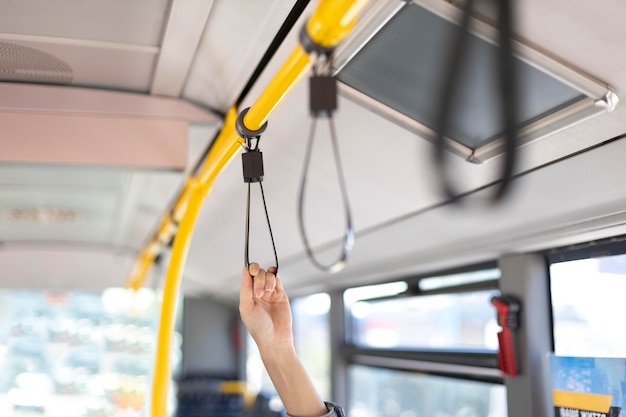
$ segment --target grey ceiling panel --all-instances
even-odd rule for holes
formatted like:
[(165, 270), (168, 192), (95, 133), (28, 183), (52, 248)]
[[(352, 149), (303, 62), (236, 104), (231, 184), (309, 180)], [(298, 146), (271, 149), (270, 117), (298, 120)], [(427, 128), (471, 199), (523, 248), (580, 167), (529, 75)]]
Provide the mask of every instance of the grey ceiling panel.
[(160, 45), (163, 26), (169, 7), (170, 0), (102, 0), (84, 1), (52, 0), (0, 0), (0, 32), (8, 33), (103, 41), (147, 45)]
[[(20, 62), (28, 64), (38, 64), (32, 57), (33, 51), (50, 55), (50, 59), (57, 59), (68, 67), (68, 76), (73, 86), (81, 86), (139, 92), (148, 92), (150, 87), (152, 74), (157, 58), (158, 48), (144, 48), (134, 49), (109, 47), (105, 45), (94, 46), (87, 44), (80, 44), (15, 40), (0, 33), (0, 42), (7, 44), (13, 44), (17, 47), (22, 47), (24, 51), (30, 51)], [(33, 68), (19, 64), (21, 73), (28, 74), (39, 70), (41, 66), (37, 65)], [(15, 62), (14, 57), (7, 56), (3, 57), (8, 63)], [(10, 81), (32, 82), (32, 79), (27, 78), (20, 80), (19, 78)]]
[[(338, 78), (346, 84), (432, 129), (434, 129), (443, 76), (446, 72), (446, 62), (457, 26), (449, 21), (415, 4), (409, 4), (394, 16), (377, 34), (338, 74)], [(492, 44), (472, 34), (468, 44), (454, 107), (446, 135), (471, 148), (476, 148), (500, 137), (503, 129), (500, 118), (496, 61), (498, 48)], [(523, 126), (584, 98), (580, 92), (516, 58), (517, 71), (521, 87), (520, 118)]]

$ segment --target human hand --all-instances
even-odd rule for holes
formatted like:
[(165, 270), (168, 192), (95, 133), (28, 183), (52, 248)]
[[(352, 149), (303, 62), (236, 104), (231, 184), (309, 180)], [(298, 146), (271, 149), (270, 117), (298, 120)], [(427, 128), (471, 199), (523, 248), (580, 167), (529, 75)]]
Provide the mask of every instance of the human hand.
[(267, 272), (256, 263), (251, 263), (249, 269), (243, 268), (242, 273), (242, 280), (240, 292), (240, 303), (239, 308), (242, 320), (261, 351), (283, 349), (281, 348), (293, 349), (292, 320), (288, 297), (284, 291), (279, 277), (275, 275), (277, 269), (270, 267)]

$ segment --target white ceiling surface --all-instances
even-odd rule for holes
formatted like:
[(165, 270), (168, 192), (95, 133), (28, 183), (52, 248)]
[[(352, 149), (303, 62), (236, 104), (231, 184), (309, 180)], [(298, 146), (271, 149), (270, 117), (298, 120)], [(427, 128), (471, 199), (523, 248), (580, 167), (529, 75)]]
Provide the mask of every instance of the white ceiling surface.
[[(124, 277), (132, 267), (135, 260), (131, 253), (122, 251), (103, 251), (99, 248), (89, 247), (60, 247), (14, 246), (0, 251), (0, 275), (2, 288), (61, 288), (100, 289), (113, 286), (122, 286), (123, 283), (110, 277)], [(160, 268), (156, 266), (146, 277), (146, 286), (152, 286), (162, 272)]]
[(194, 63), (191, 67), (183, 95), (186, 99), (203, 104), (215, 110), (225, 112), (235, 101), (241, 92), (294, 4), (294, 0), (266, 0), (260, 1), (238, 0), (215, 1), (207, 22), (206, 29), (200, 42)]
[[(499, 210), (441, 208), (419, 212), (441, 201), (431, 160), (432, 146), (413, 134), (342, 98), (336, 122), (355, 224), (359, 234), (349, 266), (337, 276), (319, 273), (303, 257), (296, 216), (297, 193), (309, 124), (306, 82), (300, 84), (272, 117), (261, 143), (266, 165), (265, 189), (285, 285), (293, 294), (422, 271), (492, 258), (504, 252), (566, 242), (572, 230), (599, 229), (584, 236), (595, 237), (623, 233), (621, 214), (601, 219), (623, 207), (626, 177), (622, 160), (626, 144), (620, 141), (530, 174), (517, 181), (513, 198)], [(150, 87), (169, 4), (149, 1), (97, 1), (93, 17), (85, 2), (0, 0), (0, 40), (22, 36), (25, 43), (39, 35), (37, 48), (60, 46), (52, 54), (66, 54), (61, 49), (84, 48), (62, 56), (75, 70), (75, 78), (89, 85), (145, 91)], [(67, 232), (15, 230), (5, 222), (0, 225), (0, 235), (14, 233), (11, 239), (43, 242), (56, 238), (79, 241), (92, 234), (91, 244), (139, 249), (182, 183), (181, 173), (92, 169), (73, 172), (73, 167), (19, 167), (2, 165), (1, 170), (18, 170), (0, 174), (0, 204), (15, 204), (26, 198), (46, 204), (59, 203), (52, 190), (64, 189), (65, 201), (88, 214), (81, 226), (68, 226)], [(182, 96), (223, 111), (236, 99), (294, 1), (255, 2), (215, 0)], [(620, 1), (578, 2), (528, 0), (519, 4), (524, 21), (519, 25), (521, 37), (615, 88), (622, 97), (626, 91), (625, 27), (621, 23), (626, 7)], [(242, 259), (246, 191), (237, 157), (220, 178), (206, 201), (192, 240), (182, 288), (189, 294), (214, 294), (231, 297), (237, 292)], [(75, 248), (31, 250), (31, 257), (18, 245), (7, 245), (0, 253), (0, 281), (32, 283), (42, 271), (56, 271), (50, 286), (120, 285), (131, 268), (127, 257), (119, 263), (109, 251), (75, 252)], [(614, 110), (524, 147), (520, 172), (626, 132), (626, 104)], [(322, 216), (309, 231), (314, 242), (327, 242), (340, 236), (342, 215), (332, 163), (313, 159), (307, 203), (309, 221)], [(451, 156), (452, 169), (465, 180), (464, 189), (473, 189), (495, 178), (499, 158), (483, 166), (471, 165)], [(264, 216), (257, 205), (251, 228), (251, 258), (268, 266), (272, 261)], [(301, 20), (246, 99), (250, 106), (295, 44)], [(199, 152), (212, 135), (209, 127), (191, 125), (189, 148)], [(124, 61), (118, 57), (131, 51), (139, 62)], [(320, 152), (328, 151), (327, 137), (319, 136)], [(108, 61), (91, 67), (109, 49)], [(55, 5), (62, 11), (58, 16), (46, 9)], [(582, 226), (571, 226), (586, 219), (597, 219)], [(260, 199), (255, 185), (252, 198), (256, 204)], [(90, 42), (64, 42), (71, 38)], [(590, 166), (603, 171), (590, 173)], [(119, 58), (124, 64), (115, 69)]]

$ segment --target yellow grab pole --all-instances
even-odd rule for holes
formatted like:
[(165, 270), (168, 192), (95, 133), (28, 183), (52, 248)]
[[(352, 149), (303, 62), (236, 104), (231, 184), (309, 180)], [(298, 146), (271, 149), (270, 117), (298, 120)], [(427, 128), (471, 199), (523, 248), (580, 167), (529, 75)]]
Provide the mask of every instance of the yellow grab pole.
[(333, 47), (339, 44), (352, 29), (358, 20), (358, 16), (369, 0), (322, 0), (318, 5), (306, 24), (307, 31), (311, 39), (316, 43), (326, 47)]
[(212, 183), (215, 178), (236, 154), (240, 147), (238, 136), (235, 131), (235, 123), (237, 116), (237, 109), (232, 106), (227, 115), (222, 129), (212, 145), (208, 154), (195, 177), (200, 184), (207, 186)]
[[(175, 307), (179, 292), (181, 279), (193, 229), (203, 201), (217, 176), (234, 156), (240, 147), (238, 137), (234, 130), (236, 111), (233, 107), (229, 112), (222, 130), (211, 147), (210, 151), (197, 174), (188, 184), (175, 206), (174, 213), (184, 212), (180, 221), (165, 279), (163, 294), (163, 302), (158, 330), (151, 398), (151, 416), (156, 417), (166, 417), (166, 407), (167, 393), (170, 376), (170, 361), (171, 339), (173, 331)], [(243, 123), (249, 130), (258, 130), (267, 120), (272, 112), (284, 99), (308, 70), (310, 66), (309, 57), (298, 44), (247, 114)], [(321, 0), (316, 10), (308, 21), (307, 29), (312, 40), (324, 46), (333, 46), (340, 42), (352, 28), (358, 15), (367, 2), (366, 0)]]
[(130, 277), (127, 282), (125, 286), (127, 289), (131, 289), (135, 291), (139, 290), (143, 286), (144, 280), (146, 276), (148, 271), (152, 265), (154, 261), (154, 256), (144, 251), (140, 254), (139, 258), (134, 267)]
[(174, 241), (171, 258), (169, 263), (162, 296), (163, 297), (159, 324), (153, 372), (153, 380), (151, 394), (151, 405), (150, 412), (153, 417), (167, 417), (166, 409), (168, 388), (170, 377), (170, 359), (176, 304), (180, 290), (180, 283), (194, 226), (202, 205), (202, 201), (207, 191), (203, 186), (195, 182), (191, 186), (191, 191), (187, 206), (187, 210), (182, 218)]
[(254, 131), (260, 129), (267, 120), (272, 112), (277, 108), (296, 85), (300, 79), (304, 76), (310, 67), (309, 55), (304, 51), (300, 45), (297, 45), (276, 74), (269, 83), (247, 113), (244, 119), (244, 123), (247, 128)]

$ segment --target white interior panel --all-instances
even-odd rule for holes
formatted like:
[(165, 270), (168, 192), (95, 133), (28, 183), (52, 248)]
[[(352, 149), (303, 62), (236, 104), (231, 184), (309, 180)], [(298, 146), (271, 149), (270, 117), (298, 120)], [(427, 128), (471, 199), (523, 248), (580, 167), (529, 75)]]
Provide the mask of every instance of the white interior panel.
[(294, 1), (282, 0), (269, 0), (254, 2), (243, 0), (216, 0), (212, 9), (183, 93), (184, 97), (192, 101), (202, 103), (211, 108), (224, 112), (235, 102), (293, 5)]
[(156, 50), (139, 51), (126, 49), (103, 47), (93, 47), (88, 45), (42, 42), (18, 41), (9, 37), (3, 37), (0, 33), (0, 41), (6, 41), (43, 51), (63, 61), (72, 68), (73, 76), (72, 85), (89, 87), (93, 87), (142, 92), (147, 92), (150, 87), (153, 69), (156, 62)]
[[(135, 259), (127, 254), (112, 251), (107, 248), (89, 247), (78, 248), (72, 247), (64, 247), (59, 245), (53, 248), (45, 247), (22, 247), (4, 248), (0, 253), (0, 278), (2, 287), (7, 288), (83, 289), (102, 289), (112, 287), (123, 287), (127, 272), (132, 266)], [(148, 274), (146, 282), (151, 285), (159, 271), (156, 268)]]
[(149, 45), (160, 45), (163, 25), (169, 9), (170, 0), (100, 0), (92, 1), (70, 0), (0, 0), (0, 32), (105, 41)]

